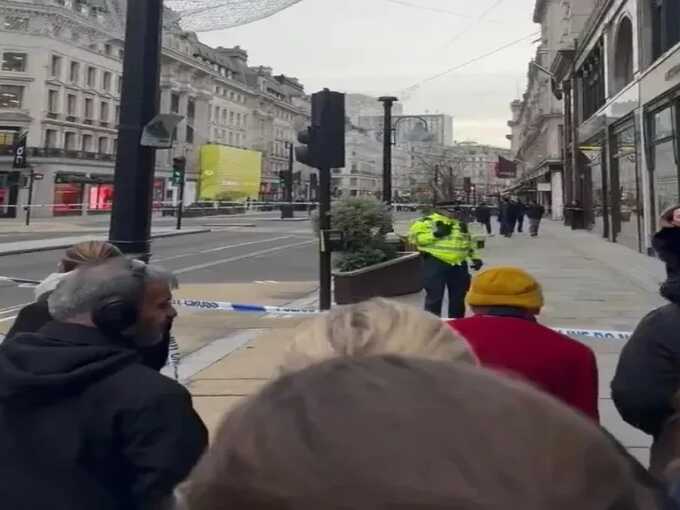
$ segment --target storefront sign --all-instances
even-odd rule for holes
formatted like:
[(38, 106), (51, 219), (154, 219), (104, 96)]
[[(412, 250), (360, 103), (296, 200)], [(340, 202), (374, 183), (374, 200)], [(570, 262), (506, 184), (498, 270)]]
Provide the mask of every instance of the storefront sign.
[(537, 183), (537, 191), (542, 192), (551, 192), (552, 188), (552, 187), (551, 183)]

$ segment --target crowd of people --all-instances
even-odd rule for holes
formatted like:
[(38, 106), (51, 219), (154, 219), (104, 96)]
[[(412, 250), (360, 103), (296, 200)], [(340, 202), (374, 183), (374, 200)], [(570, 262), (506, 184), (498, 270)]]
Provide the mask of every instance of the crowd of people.
[(219, 510), (225, 508), (253, 510), (421, 508), (559, 510), (680, 510), (680, 351), (673, 336), (680, 325), (680, 213), (668, 212), (654, 243), (669, 272), (660, 292), (670, 303), (645, 317), (624, 349), (612, 386), (612, 396), (624, 420), (654, 437), (650, 469), (642, 465), (600, 424), (598, 371), (595, 355), (586, 345), (555, 332), (537, 321), (546, 300), (539, 281), (520, 267), (490, 267), (485, 270), (455, 218), (433, 216), (411, 232), (435, 256), (446, 251), (441, 239), (451, 239), (449, 250), (479, 263), (463, 298), (464, 313), (446, 319), (384, 298), (337, 308), (303, 322), (294, 332), (275, 379), (226, 413), (211, 442), (186, 387), (158, 372), (167, 359), (169, 335), (177, 313), (171, 304), (176, 277), (158, 267), (124, 257), (114, 246), (101, 242), (83, 243), (68, 250), (55, 273), (36, 289), (35, 302), (23, 310), (0, 350), (0, 503), (10, 510)]

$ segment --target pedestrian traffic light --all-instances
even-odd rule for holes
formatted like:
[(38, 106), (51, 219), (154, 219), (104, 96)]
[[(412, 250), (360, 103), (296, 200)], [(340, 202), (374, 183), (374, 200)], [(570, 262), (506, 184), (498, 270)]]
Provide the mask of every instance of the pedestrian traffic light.
[(173, 158), (173, 167), (171, 180), (173, 185), (180, 186), (184, 182), (186, 166), (186, 158), (182, 157)]
[(326, 89), (312, 95), (312, 126), (298, 133), (298, 141), (304, 145), (295, 149), (297, 161), (314, 168), (329, 170), (333, 168), (341, 168), (345, 166), (345, 94), (330, 91)]

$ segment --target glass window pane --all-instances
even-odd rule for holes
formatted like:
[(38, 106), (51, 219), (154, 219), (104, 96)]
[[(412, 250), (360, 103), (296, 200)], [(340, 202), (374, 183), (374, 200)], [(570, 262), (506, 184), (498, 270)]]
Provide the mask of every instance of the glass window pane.
[(633, 126), (618, 134), (616, 138), (619, 190), (618, 190), (620, 226), (620, 231), (617, 235), (617, 241), (635, 250), (640, 250), (641, 230), (643, 224), (643, 212), (640, 198), (639, 187), (641, 178), (638, 165), (637, 150), (635, 143), (635, 130)]
[(27, 55), (24, 53), (20, 53), (6, 52), (3, 53), (2, 68), (3, 71), (20, 72), (26, 71), (26, 67)]
[(654, 140), (659, 140), (673, 135), (673, 126), (671, 108), (668, 108), (654, 114)]
[(23, 99), (23, 87), (19, 86), (5, 85), (0, 85), (0, 109), (21, 108)]
[(675, 205), (679, 202), (678, 189), (678, 173), (674, 155), (672, 140), (654, 146), (654, 172), (657, 216), (670, 207)]

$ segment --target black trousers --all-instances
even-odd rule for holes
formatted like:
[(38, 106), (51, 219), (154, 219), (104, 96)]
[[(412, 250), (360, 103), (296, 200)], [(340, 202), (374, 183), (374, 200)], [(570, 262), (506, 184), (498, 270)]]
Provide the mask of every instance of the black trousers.
[(488, 235), (492, 234), (491, 219), (487, 219), (483, 221), (480, 220), (479, 223), (483, 225), (486, 229)]
[(426, 292), (425, 310), (441, 317), (444, 293), (448, 288), (449, 304), (449, 318), (465, 318), (465, 298), (470, 286), (471, 279), (466, 262), (457, 266), (449, 265), (429, 255), (424, 255), (424, 284)]
[(519, 216), (517, 220), (517, 232), (522, 233), (523, 233), (524, 217), (524, 215), (520, 216)]

